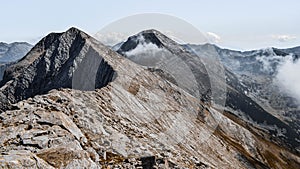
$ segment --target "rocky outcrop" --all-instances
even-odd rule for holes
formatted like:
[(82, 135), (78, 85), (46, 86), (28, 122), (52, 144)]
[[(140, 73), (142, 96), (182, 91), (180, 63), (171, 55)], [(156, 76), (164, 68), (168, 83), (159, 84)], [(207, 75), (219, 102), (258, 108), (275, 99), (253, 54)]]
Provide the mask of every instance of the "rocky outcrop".
[(101, 55), (94, 50), (86, 40), (90, 37), (87, 35), (74, 28), (70, 28), (67, 32), (60, 34), (53, 33), (42, 39), (26, 56), (16, 63), (6, 69), (3, 79), (0, 84), (1, 88), (0, 95), (1, 102), (0, 106), (0, 110), (4, 110), (12, 104), (24, 99), (40, 94), (47, 93), (50, 89), (67, 88), (73, 88), (81, 90), (92, 90), (103, 87), (113, 79), (114, 72), (110, 66), (103, 60)]
[[(100, 168), (107, 167), (141, 167), (150, 168), (155, 166), (176, 168), (191, 167), (217, 168), (221, 166), (225, 168), (266, 168), (271, 167), (294, 168), (299, 165), (300, 159), (285, 149), (277, 146), (255, 135), (242, 126), (228, 119), (217, 111), (209, 107), (205, 108), (208, 114), (200, 121), (193, 110), (197, 110), (197, 100), (179, 90), (181, 94), (173, 98), (173, 90), (165, 100), (154, 100), (154, 96), (158, 94), (159, 90), (168, 90), (175, 89), (167, 83), (160, 81), (149, 73), (143, 72), (152, 78), (150, 83), (151, 87), (144, 83), (140, 83), (142, 91), (154, 91), (150, 99), (140, 91), (136, 95), (131, 94), (130, 90), (113, 83), (99, 90), (84, 92), (76, 90), (64, 89), (59, 91), (53, 90), (48, 94), (35, 97), (15, 104), (13, 109), (0, 114), (1, 123), (0, 150), (0, 166), (27, 166), (23, 161), (32, 161), (32, 167), (47, 164), (47, 167), (61, 168), (84, 167)], [(214, 131), (210, 128), (214, 122), (210, 115), (222, 119)], [(152, 106), (154, 101), (158, 102), (156, 106)], [(137, 106), (142, 103), (144, 107)]]

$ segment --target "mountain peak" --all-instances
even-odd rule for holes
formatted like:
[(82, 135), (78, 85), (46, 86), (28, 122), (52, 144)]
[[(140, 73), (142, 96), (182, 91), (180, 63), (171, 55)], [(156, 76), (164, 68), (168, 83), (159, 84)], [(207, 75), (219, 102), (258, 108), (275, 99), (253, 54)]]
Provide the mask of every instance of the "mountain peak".
[(124, 55), (124, 53), (130, 51), (134, 49), (139, 45), (146, 46), (144, 45), (151, 44), (149, 45), (153, 44), (159, 48), (164, 48), (172, 52), (173, 53), (179, 53), (186, 52), (186, 49), (176, 42), (159, 31), (154, 29), (149, 29), (139, 32), (139, 33), (129, 37), (125, 42), (121, 44), (119, 48), (115, 48), (116, 51), (121, 54)]
[(139, 33), (139, 34), (148, 33), (153, 33), (162, 34), (162, 33), (155, 29), (146, 29), (148, 30), (144, 30)]
[(65, 32), (82, 32), (82, 31), (75, 27), (71, 27)]
[[(102, 57), (99, 53), (105, 54), (108, 49), (103, 45), (102, 45), (85, 33), (76, 28), (72, 28), (62, 33), (51, 33), (37, 43), (28, 54), (15, 64), (6, 69), (3, 79), (0, 84), (1, 89), (0, 94), (0, 100), (5, 100), (9, 103), (4, 102), (0, 104), (0, 108), (5, 109), (7, 105), (33, 96), (39, 94), (43, 94), (53, 89), (64, 88), (73, 88), (81, 90), (93, 90), (104, 86), (112, 80), (114, 72), (110, 65), (103, 61)], [(74, 87), (74, 76), (79, 76)], [(84, 70), (88, 67), (89, 71)], [(86, 78), (92, 78), (87, 81)], [(81, 80), (85, 78), (85, 82)], [(13, 80), (13, 84), (9, 82)]]
[(135, 35), (129, 37), (122, 45), (119, 49), (118, 51), (121, 53), (123, 53), (120, 51), (129, 51), (135, 48), (140, 44), (144, 45), (147, 44), (151, 43), (156, 45), (156, 46), (160, 48), (163, 47), (163, 44), (157, 35), (162, 34), (158, 31), (153, 29), (148, 29), (150, 30), (145, 30)]
[(91, 36), (87, 34), (81, 30), (75, 27), (73, 27), (69, 28), (66, 32), (63, 33), (67, 34), (80, 35), (86, 38), (90, 37)]

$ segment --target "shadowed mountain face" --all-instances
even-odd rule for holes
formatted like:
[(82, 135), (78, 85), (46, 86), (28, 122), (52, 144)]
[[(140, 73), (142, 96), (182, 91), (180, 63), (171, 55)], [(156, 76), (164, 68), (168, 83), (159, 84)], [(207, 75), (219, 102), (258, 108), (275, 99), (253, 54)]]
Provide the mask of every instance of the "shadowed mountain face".
[(0, 82), (2, 80), (5, 70), (11, 65), (17, 63), (15, 62), (10, 62), (8, 63), (4, 63), (0, 64)]
[[(137, 45), (129, 51), (121, 53), (126, 56), (130, 51), (132, 57), (139, 60), (137, 51), (132, 51), (154, 41), (154, 46), (150, 46), (151, 51), (158, 48), (161, 55), (149, 55), (160, 62), (160, 67), (148, 67), (149, 61), (145, 62), (143, 66), (138, 65), (108, 48), (78, 29), (72, 28), (63, 33), (52, 33), (44, 38), (22, 59), (8, 68), (0, 89), (2, 108), (0, 115), (0, 168), (25, 168), (29, 166), (35, 168), (175, 168), (300, 168), (300, 157), (289, 150), (270, 141), (268, 132), (252, 127), (237, 117), (230, 114), (225, 115), (217, 109), (210, 105), (210, 94), (199, 95), (195, 98), (193, 91), (208, 90), (210, 86), (208, 82), (198, 82), (197, 80), (207, 80), (207, 74), (200, 59), (163, 35), (155, 31), (146, 31), (150, 38), (148, 42), (138, 41), (142, 46)], [(177, 78), (187, 73), (182, 69), (191, 66), (190, 73), (199, 75)], [(183, 87), (192, 87), (189, 91)], [(157, 56), (166, 58), (161, 60)], [(236, 98), (242, 100), (245, 98)]]
[(85, 34), (76, 29), (72, 28), (64, 33), (60, 34), (54, 33), (50, 34), (44, 38), (24, 57), (17, 63), (12, 65), (6, 69), (3, 79), (0, 84), (1, 88), (0, 95), (2, 101), (0, 108), (3, 110), (8, 107), (11, 103), (15, 103), (21, 100), (40, 94), (46, 93), (52, 89), (65, 88), (72, 88), (82, 90), (93, 90), (104, 86), (111, 81), (114, 74), (112, 69), (86, 41), (88, 35)]
[[(298, 131), (298, 123), (294, 121), (288, 123), (277, 116), (274, 112), (249, 94), (257, 90), (251, 86), (257, 85), (258, 87), (263, 84), (256, 83), (256, 79), (244, 80), (244, 75), (256, 77), (261, 75), (266, 80), (274, 77), (278, 66), (280, 65), (281, 57), (288, 57), (289, 54), (274, 48), (263, 50), (245, 52), (233, 51), (219, 48), (216, 46), (208, 44), (204, 45), (179, 45), (156, 30), (147, 30), (130, 37), (121, 45), (116, 49), (116, 51), (134, 62), (147, 67), (154, 71), (158, 66), (163, 70), (159, 72), (160, 76), (166, 79), (182, 88), (194, 96), (202, 99), (202, 101), (209, 101), (211, 97), (211, 78), (217, 78), (213, 81), (214, 85), (218, 86), (220, 92), (224, 84), (227, 89), (226, 96), (226, 100), (224, 109), (247, 122), (252, 126), (259, 129), (267, 131), (273, 141), (284, 145), (292, 150), (300, 145), (300, 139)], [(181, 77), (187, 77), (191, 74), (195, 75), (195, 80), (200, 88), (201, 97), (198, 97), (196, 90), (191, 90), (191, 85), (181, 85), (177, 83), (182, 81), (182, 80), (170, 75), (174, 75), (179, 66), (179, 62), (184, 62), (188, 66), (184, 69), (189, 69), (192, 71), (181, 71)], [(217, 63), (212, 63), (206, 58), (217, 56), (225, 67), (224, 72), (224, 80), (216, 74), (207, 75), (207, 69), (207, 65)], [(161, 62), (173, 60), (172, 66), (160, 66)], [(270, 61), (269, 68), (264, 65), (265, 59)], [(209, 85), (202, 84), (203, 81), (210, 81)], [(297, 59), (297, 55), (292, 55), (293, 59)], [(269, 89), (265, 91), (271, 93)], [(256, 97), (262, 98), (262, 95)], [(206, 72), (201, 74), (198, 72)], [(284, 99), (284, 96), (279, 99)]]
[(286, 53), (292, 53), (296, 55), (297, 56), (297, 60), (300, 56), (300, 46), (297, 47), (285, 49), (278, 49)]

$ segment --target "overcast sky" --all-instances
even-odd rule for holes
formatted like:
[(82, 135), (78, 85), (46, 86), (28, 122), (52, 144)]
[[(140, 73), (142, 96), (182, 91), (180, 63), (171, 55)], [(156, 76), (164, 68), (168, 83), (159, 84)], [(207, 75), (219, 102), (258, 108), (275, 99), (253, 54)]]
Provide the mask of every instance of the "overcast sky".
[(247, 1), (233, 0), (193, 0), (144, 0), (113, 1), (107, 0), (103, 1), (55, 0), (50, 1), (30, 0), (23, 1), (9, 0), (11, 1), (3, 0), (0, 6), (1, 21), (0, 32), (0, 41), (6, 42), (21, 41), (25, 41), (33, 43), (50, 32), (55, 32), (64, 31), (73, 25), (93, 35), (107, 25), (124, 17), (144, 13), (159, 13), (166, 14), (177, 17), (191, 24), (211, 37), (216, 38), (214, 42), (221, 46), (234, 49), (241, 49), (243, 50), (268, 47), (272, 46), (277, 47), (291, 47), (300, 45), (300, 0), (251, 0)]

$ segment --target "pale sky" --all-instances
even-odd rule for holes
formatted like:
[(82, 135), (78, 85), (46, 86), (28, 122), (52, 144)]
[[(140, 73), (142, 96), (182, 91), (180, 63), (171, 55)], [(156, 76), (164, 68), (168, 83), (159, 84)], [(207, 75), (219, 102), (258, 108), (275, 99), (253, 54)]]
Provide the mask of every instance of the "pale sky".
[(50, 1), (30, 0), (23, 1), (11, 0), (2, 0), (0, 7), (1, 20), (0, 33), (0, 41), (4, 42), (25, 41), (33, 43), (50, 32), (59, 32), (67, 30), (69, 27), (74, 26), (92, 35), (93, 35), (107, 25), (121, 18), (137, 14), (148, 13), (161, 13), (177, 17), (191, 24), (198, 29), (211, 35), (216, 37), (216, 44), (227, 48), (247, 50), (274, 46), (283, 48), (287, 47), (300, 46), (300, 0), (250, 0), (246, 1), (234, 0), (180, 0), (142, 0), (114, 1), (107, 0), (105, 1), (54, 0)]

